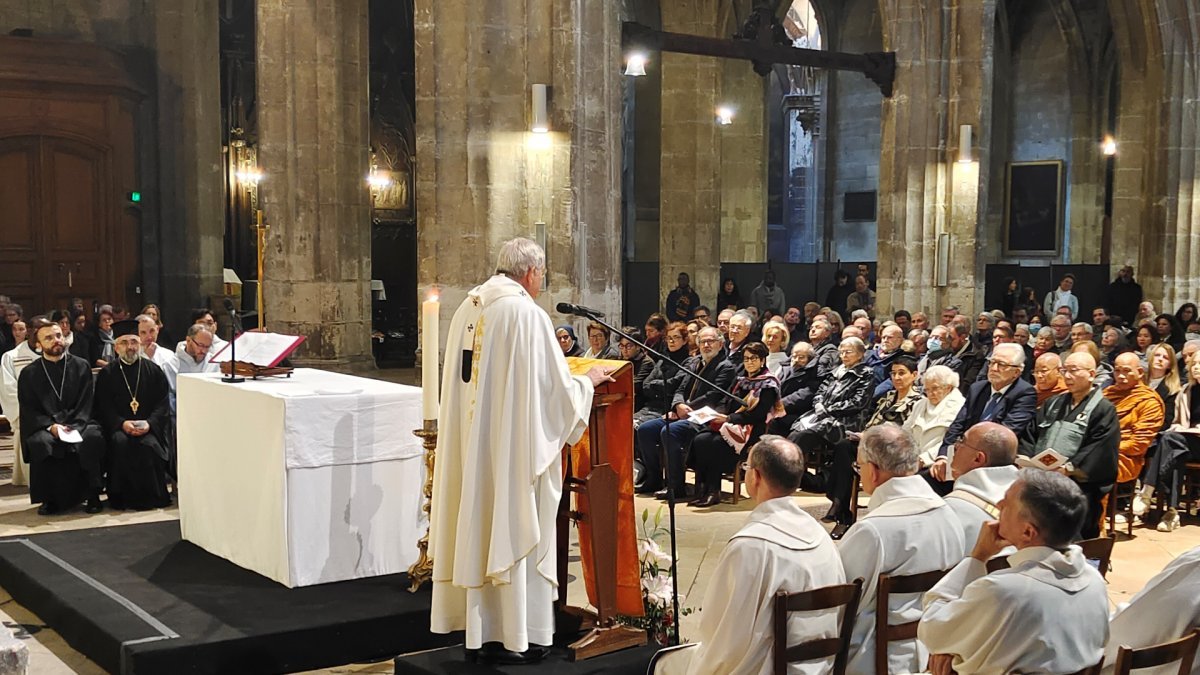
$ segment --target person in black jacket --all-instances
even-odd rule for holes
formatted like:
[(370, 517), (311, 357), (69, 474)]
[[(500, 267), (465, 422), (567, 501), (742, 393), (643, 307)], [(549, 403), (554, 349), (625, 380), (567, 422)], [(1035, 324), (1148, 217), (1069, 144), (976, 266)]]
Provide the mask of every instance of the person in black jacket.
[(765, 364), (768, 350), (762, 342), (751, 342), (743, 350), (743, 367), (746, 374), (738, 379), (731, 392), (745, 399), (748, 404), (727, 415), (719, 415), (709, 427), (699, 432), (692, 441), (689, 458), (697, 477), (696, 496), (688, 505), (699, 507), (715, 506), (721, 502), (720, 492), (722, 475), (732, 471), (738, 462), (746, 459), (745, 454), (766, 431), (768, 417), (775, 411), (780, 398), (779, 380), (766, 369)]
[(828, 290), (824, 305), (839, 313), (844, 322), (849, 320), (849, 312), (847, 308), (847, 302), (850, 295), (854, 293), (854, 287), (849, 284), (850, 276), (846, 270), (838, 269), (835, 274), (835, 284)]
[(779, 375), (781, 400), (783, 415), (770, 421), (768, 425), (769, 433), (786, 437), (792, 425), (799, 417), (811, 411), (815, 397), (821, 383), (817, 371), (817, 363), (814, 357), (815, 352), (811, 344), (804, 342), (797, 342), (791, 350), (791, 364), (783, 368)]
[(1142, 287), (1133, 278), (1134, 271), (1132, 266), (1125, 265), (1119, 272), (1117, 277), (1108, 288), (1104, 304), (1110, 313), (1119, 316), (1133, 326), (1138, 313), (1139, 306), (1144, 298)]
[[(623, 336), (618, 339), (617, 349), (621, 360), (630, 362), (634, 377), (634, 394), (635, 400), (634, 409), (638, 411), (644, 404), (644, 381), (651, 368), (643, 368), (649, 360), (642, 348), (628, 338)], [(638, 328), (631, 326), (624, 326), (621, 331), (639, 342), (644, 342), (642, 334)]]
[[(705, 426), (689, 420), (689, 414), (706, 406), (721, 414), (736, 409), (734, 402), (720, 390), (728, 391), (736, 377), (736, 367), (725, 359), (724, 340), (717, 329), (706, 326), (698, 335), (701, 356), (689, 358), (684, 367), (685, 372), (674, 392), (671, 409), (667, 419), (655, 419), (644, 422), (638, 428), (636, 435), (637, 449), (646, 472), (639, 492), (647, 493), (653, 489), (657, 498), (668, 498), (668, 489), (657, 489), (662, 485), (663, 465), (660, 455), (660, 449), (666, 453), (666, 472), (670, 487), (678, 497), (685, 495), (684, 458), (691, 441)], [(696, 373), (715, 384), (716, 388), (686, 373)]]

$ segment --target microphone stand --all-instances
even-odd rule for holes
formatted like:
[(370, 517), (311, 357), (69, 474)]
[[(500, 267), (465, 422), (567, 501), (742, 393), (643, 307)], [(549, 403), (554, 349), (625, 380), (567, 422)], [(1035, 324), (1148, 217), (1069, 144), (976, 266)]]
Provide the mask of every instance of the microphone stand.
[[(671, 545), (671, 563), (673, 620), (672, 625), (673, 633), (671, 646), (681, 645), (679, 630), (680, 616), (676, 521), (675, 507), (676, 499), (672, 481), (668, 475), (666, 479), (667, 501), (669, 516), (669, 533)], [(662, 360), (670, 360), (670, 357), (652, 348), (602, 319), (593, 312), (579, 311), (571, 314), (585, 318), (600, 324), (621, 337), (637, 345), (648, 353)], [(718, 392), (742, 406), (748, 405), (745, 400), (718, 386), (697, 373), (690, 373), (679, 364), (680, 369), (690, 376), (708, 385)], [(672, 459), (668, 452), (666, 470), (669, 475)]]
[(220, 380), (226, 383), (241, 383), (245, 381), (245, 378), (238, 375), (236, 371), (236, 340), (238, 335), (241, 331), (241, 323), (236, 311), (233, 307), (231, 302), (227, 307), (230, 314), (232, 334), (230, 344), (230, 371), (228, 375)]

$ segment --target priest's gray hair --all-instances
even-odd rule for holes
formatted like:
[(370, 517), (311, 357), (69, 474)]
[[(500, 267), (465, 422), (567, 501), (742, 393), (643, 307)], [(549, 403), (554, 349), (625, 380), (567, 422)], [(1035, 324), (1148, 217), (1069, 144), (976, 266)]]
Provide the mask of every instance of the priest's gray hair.
[(545, 254), (542, 248), (535, 242), (526, 238), (515, 238), (504, 243), (500, 248), (497, 265), (497, 272), (518, 279), (525, 276), (530, 270), (539, 270), (545, 268)]
[(785, 493), (789, 494), (799, 489), (805, 469), (804, 455), (795, 444), (781, 436), (766, 434), (751, 449), (749, 456), (749, 465), (760, 473), (765, 481), (773, 487)]
[(1024, 349), (1020, 344), (1014, 343), (1002, 343), (994, 347), (993, 351), (993, 355), (997, 354), (1002, 349), (1010, 353), (1012, 357), (1014, 365), (1024, 366), (1026, 359), (1026, 355)]
[(858, 449), (866, 461), (875, 465), (880, 469), (895, 476), (908, 476), (916, 474), (920, 468), (919, 453), (914, 439), (910, 432), (898, 425), (889, 422), (874, 426), (863, 432)]
[(1087, 513), (1087, 499), (1074, 481), (1059, 473), (1036, 468), (1025, 468), (1020, 471), (1017, 481), (1020, 485), (1019, 498), (1019, 513), (1037, 527), (1046, 546), (1064, 550), (1078, 535)]
[(188, 338), (195, 338), (199, 333), (204, 332), (213, 333), (203, 324), (196, 323), (190, 326), (187, 331), (186, 336)]
[(978, 449), (984, 452), (987, 458), (987, 467), (1011, 466), (1014, 462), (1017, 454), (1018, 444), (1018, 439), (1013, 431), (1002, 425), (992, 422), (980, 422), (970, 428), (976, 429), (979, 437), (977, 444)]

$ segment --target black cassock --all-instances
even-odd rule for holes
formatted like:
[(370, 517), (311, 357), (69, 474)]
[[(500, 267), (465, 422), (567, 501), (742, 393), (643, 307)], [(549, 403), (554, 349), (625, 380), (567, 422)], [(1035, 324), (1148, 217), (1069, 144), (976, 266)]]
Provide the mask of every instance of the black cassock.
[[(48, 503), (60, 509), (70, 508), (89, 496), (97, 495), (102, 487), (106, 448), (101, 430), (92, 419), (94, 383), (88, 362), (69, 353), (65, 353), (57, 363), (40, 357), (21, 371), (18, 383), (23, 458), (30, 464), (30, 495), (32, 503)], [(60, 424), (81, 432), (83, 443), (72, 444), (54, 438), (47, 428), (54, 424)]]
[[(125, 365), (118, 358), (101, 370), (96, 383), (96, 415), (109, 442), (108, 467), (108, 503), (115, 509), (152, 509), (170, 505), (167, 483), (170, 417), (168, 380), (160, 367), (146, 358), (140, 358), (132, 365)], [(149, 433), (141, 436), (128, 436), (122, 428), (125, 421), (144, 420), (150, 425)], [(136, 412), (131, 404), (135, 397), (137, 401)]]

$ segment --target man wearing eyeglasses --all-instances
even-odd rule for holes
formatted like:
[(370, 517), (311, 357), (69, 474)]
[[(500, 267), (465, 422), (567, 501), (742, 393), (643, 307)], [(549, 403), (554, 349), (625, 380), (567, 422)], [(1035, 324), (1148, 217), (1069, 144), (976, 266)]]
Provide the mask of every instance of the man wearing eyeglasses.
[(1103, 496), (1111, 490), (1117, 476), (1120, 430), (1116, 409), (1093, 384), (1096, 374), (1096, 363), (1090, 354), (1080, 352), (1067, 355), (1060, 370), (1068, 391), (1047, 400), (1038, 412), (1035, 423), (1028, 425), (1021, 436), (1020, 454), (1031, 458), (1050, 448), (1068, 458), (1066, 464), (1056, 470), (1073, 479), (1087, 497), (1088, 509), (1080, 534), (1081, 538), (1093, 538), (1099, 535)]
[(1036, 392), (1033, 386), (1020, 378), (1025, 366), (1025, 353), (1019, 344), (1009, 343), (995, 346), (991, 357), (987, 362), (987, 379), (971, 385), (964, 405), (948, 428), (936, 460), (923, 474), (940, 495), (947, 495), (953, 487), (953, 477), (948, 470), (950, 447), (974, 425), (986, 421), (994, 422), (1008, 428), (1018, 435), (1024, 431), (1036, 415)]

